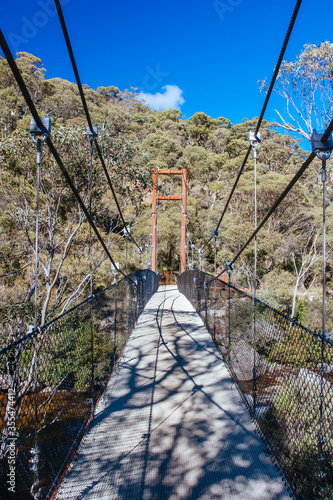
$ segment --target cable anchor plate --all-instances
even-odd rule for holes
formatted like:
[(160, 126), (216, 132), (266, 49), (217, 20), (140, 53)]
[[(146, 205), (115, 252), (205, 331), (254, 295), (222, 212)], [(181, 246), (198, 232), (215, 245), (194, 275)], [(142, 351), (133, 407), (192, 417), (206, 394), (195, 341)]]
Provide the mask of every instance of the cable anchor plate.
[(234, 266), (231, 262), (227, 261), (226, 260), (226, 264), (225, 267), (227, 272), (230, 273), (233, 271), (234, 267)]
[(93, 126), (93, 130), (91, 130), (90, 126), (89, 128), (89, 124), (86, 129), (86, 135), (88, 140), (91, 141), (95, 140), (98, 136), (98, 126), (96, 125)]
[(314, 152), (319, 159), (324, 160), (329, 159), (331, 155), (331, 153), (333, 149), (333, 141), (332, 136), (331, 134), (326, 142), (321, 141), (324, 135), (325, 134), (319, 134), (314, 128), (311, 138), (311, 144), (312, 152)]

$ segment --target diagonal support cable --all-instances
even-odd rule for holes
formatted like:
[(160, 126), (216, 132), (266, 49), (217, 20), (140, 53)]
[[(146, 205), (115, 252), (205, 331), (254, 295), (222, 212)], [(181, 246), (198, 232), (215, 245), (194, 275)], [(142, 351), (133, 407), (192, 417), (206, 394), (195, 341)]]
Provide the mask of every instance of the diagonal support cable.
[[(257, 227), (245, 244), (244, 244), (236, 255), (231, 262), (233, 265), (235, 262), (254, 238), (283, 200), (307, 168), (311, 163), (315, 157), (315, 153), (311, 153), (297, 173), (274, 204), (261, 222)], [(225, 269), (217, 275), (217, 278), (226, 272), (227, 268), (223, 268)]]
[[(276, 201), (263, 219), (260, 223), (247, 241), (241, 248), (231, 262), (232, 266), (260, 230), (275, 211), (299, 179), (315, 158), (317, 156), (313, 151), (308, 157), (285, 189)], [(333, 131), (333, 119), (332, 119), (323, 136), (322, 142), (325, 142), (324, 139), (329, 137)], [(227, 269), (225, 268), (217, 277), (221, 276)], [(212, 282), (214, 278), (207, 282), (207, 283)]]
[[(77, 200), (89, 223), (96, 235), (111, 263), (117, 268), (117, 267), (106, 245), (95, 224), (81, 198), (71, 178), (60, 157), (58, 152), (49, 136), (47, 136), (46, 141), (53, 156), (66, 180)], [(35, 120), (38, 127), (45, 129), (27, 88), (11, 52), (1, 29), (0, 30), (0, 44), (7, 61), (19, 87), (32, 115)], [(134, 281), (127, 277), (125, 273), (120, 270), (119, 271), (122, 275), (134, 283)]]
[[(90, 115), (84, 93), (77, 67), (68, 32), (61, 6), (59, 0), (54, 0), (57, 10), (59, 19), (62, 29), (71, 62), (75, 76), (84, 110), (91, 133), (93, 133), (93, 128)], [(97, 141), (95, 138), (95, 143), (96, 149), (102, 165), (103, 170), (105, 174), (115, 202), (121, 219), (128, 237), (129, 237), (139, 250), (140, 248), (128, 230), (118, 201), (106, 166), (104, 160), (101, 150)]]
[[(294, 26), (302, 1), (303, 0), (297, 0), (287, 31), (279, 56), (277, 63), (275, 67), (271, 81), (266, 96), (255, 130), (255, 135), (256, 137), (260, 128), (268, 103), (272, 93), (275, 82), (277, 78), (280, 67)], [(252, 149), (250, 145), (245, 156), (232, 189), (225, 206), (216, 228), (218, 230), (226, 212), (232, 197), (237, 186), (246, 164)], [(212, 235), (202, 248), (202, 251), (209, 243), (213, 237)]]

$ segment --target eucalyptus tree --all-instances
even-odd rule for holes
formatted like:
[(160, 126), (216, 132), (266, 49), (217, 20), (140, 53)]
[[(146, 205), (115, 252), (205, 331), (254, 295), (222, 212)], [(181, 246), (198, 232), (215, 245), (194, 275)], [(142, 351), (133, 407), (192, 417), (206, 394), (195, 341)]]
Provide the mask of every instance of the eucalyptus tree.
[[(314, 128), (319, 132), (325, 130), (333, 115), (333, 85), (332, 81), (333, 63), (333, 44), (325, 40), (318, 46), (314, 44), (306, 44), (303, 50), (297, 57), (295, 61), (284, 61), (279, 72), (275, 92), (284, 99), (286, 104), (283, 111), (275, 110), (281, 120), (281, 125), (285, 130), (299, 133), (305, 139), (310, 140)], [(266, 88), (266, 81), (261, 83), (262, 89)]]

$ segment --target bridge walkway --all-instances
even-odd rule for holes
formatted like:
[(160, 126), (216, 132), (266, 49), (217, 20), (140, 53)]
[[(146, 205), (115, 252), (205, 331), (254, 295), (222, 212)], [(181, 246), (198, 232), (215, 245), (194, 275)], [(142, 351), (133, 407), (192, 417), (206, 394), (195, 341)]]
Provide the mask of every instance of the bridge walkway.
[(180, 294), (176, 286), (163, 286), (149, 301), (134, 330), (105, 392), (96, 409), (96, 416), (78, 451), (77, 455), (56, 496), (58, 500), (98, 499), (103, 500), (115, 499), (174, 500), (182, 499), (283, 500), (291, 498), (277, 470), (265, 453), (263, 445), (215, 346), (201, 320), (185, 297)]

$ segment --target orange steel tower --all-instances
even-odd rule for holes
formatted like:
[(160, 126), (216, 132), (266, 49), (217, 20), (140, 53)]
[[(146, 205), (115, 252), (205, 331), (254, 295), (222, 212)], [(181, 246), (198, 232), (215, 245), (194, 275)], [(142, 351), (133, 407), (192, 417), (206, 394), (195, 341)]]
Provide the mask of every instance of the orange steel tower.
[[(152, 271), (157, 272), (157, 202), (160, 200), (177, 200), (181, 201), (181, 212), (182, 216), (181, 225), (181, 253), (180, 272), (182, 273), (186, 271), (186, 227), (187, 205), (187, 169), (175, 170), (161, 170), (153, 169), (153, 175), (152, 210), (152, 248), (151, 267)], [(158, 175), (182, 175), (182, 187), (181, 196), (165, 196), (157, 195), (157, 181)]]

